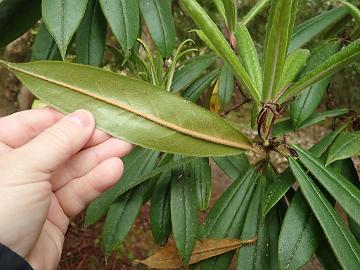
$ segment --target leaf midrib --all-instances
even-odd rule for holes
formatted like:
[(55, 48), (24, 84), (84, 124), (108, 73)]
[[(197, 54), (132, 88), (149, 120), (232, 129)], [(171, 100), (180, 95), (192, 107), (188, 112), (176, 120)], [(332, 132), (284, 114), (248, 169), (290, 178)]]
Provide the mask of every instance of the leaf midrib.
[(212, 143), (219, 144), (226, 146), (247, 150), (251, 149), (250, 145), (245, 144), (227, 140), (222, 138), (214, 137), (195, 131), (185, 128), (156, 117), (137, 110), (128, 105), (121, 102), (112, 100), (108, 98), (103, 97), (100, 95), (90, 92), (85, 89), (60, 81), (43, 76), (20, 68), (7, 63), (9, 68), (22, 73), (48, 82), (68, 89), (98, 100), (113, 106), (120, 108), (124, 110), (132, 113), (162, 126), (191, 137), (202, 140)]

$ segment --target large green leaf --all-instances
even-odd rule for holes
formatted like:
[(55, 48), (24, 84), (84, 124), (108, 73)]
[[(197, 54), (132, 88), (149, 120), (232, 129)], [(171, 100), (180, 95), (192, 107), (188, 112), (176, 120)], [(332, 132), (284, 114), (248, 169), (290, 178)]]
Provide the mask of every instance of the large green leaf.
[(279, 239), (279, 259), (280, 269), (299, 269), (309, 261), (319, 246), (321, 238), (321, 229), (316, 220), (310, 208), (299, 190), (296, 193), (292, 200), (283, 222)]
[(196, 203), (197, 207), (200, 211), (206, 211), (210, 204), (211, 195), (212, 191), (212, 184), (211, 169), (208, 158), (202, 158), (193, 161), (187, 165), (187, 171), (190, 175), (191, 181), (195, 182)]
[[(323, 97), (330, 82), (329, 77), (311, 86), (307, 89), (302, 92), (291, 105), (290, 109), (292, 122), (294, 127), (297, 128), (301, 126), (315, 111), (321, 102)], [(305, 76), (313, 69), (322, 63), (334, 54), (339, 50), (340, 46), (339, 42), (335, 41), (331, 42), (322, 43), (313, 50), (309, 59), (306, 67), (304, 71), (301, 75), (301, 78)]]
[(1, 0), (0, 3), (0, 48), (5, 46), (23, 34), (28, 30), (40, 19), (41, 15), (41, 0)]
[[(200, 235), (202, 239), (211, 238), (236, 238), (240, 237), (249, 203), (250, 203), (256, 183), (257, 183), (260, 177), (255, 168), (249, 168), (245, 174), (234, 182), (223, 194), (210, 211), (204, 223), (201, 228)], [(202, 270), (223, 270), (227, 269), (235, 252), (229, 252), (229, 253), (206, 260), (199, 264)]]
[(360, 152), (360, 131), (356, 131), (356, 132), (340, 134), (334, 142), (329, 151), (328, 157), (327, 160), (327, 165), (337, 160), (347, 159), (356, 155)]
[(175, 26), (171, 11), (171, 1), (165, 0), (139, 0), (142, 15), (147, 25), (152, 38), (156, 46), (160, 53), (164, 57), (169, 57), (173, 50), (175, 43)]
[(360, 58), (360, 39), (356, 40), (356, 41), (344, 48), (339, 52), (330, 57), (325, 61), (321, 64), (315, 68), (304, 77), (298, 81), (279, 98), (280, 103), (285, 101), (292, 97), (298, 95), (302, 91), (306, 89), (315, 83), (327, 78), (331, 76), (343, 68), (349, 65), (354, 62)]
[(264, 82), (262, 96), (262, 101), (265, 102), (270, 100), (275, 94), (278, 89), (283, 71), (290, 41), (291, 35), (294, 25), (297, 10), (298, 0), (273, 0), (271, 3), (271, 7), (270, 16), (268, 22), (265, 42), (264, 63), (263, 74)]
[(216, 59), (216, 55), (210, 55), (206, 54), (193, 59), (192, 59), (187, 63), (178, 69), (174, 74), (171, 89), (175, 92), (181, 91), (187, 87), (191, 84), (195, 82), (196, 79), (200, 77), (203, 73), (207, 69), (214, 63)]
[(256, 103), (260, 103), (260, 94), (252, 82), (249, 76), (246, 72), (241, 63), (224, 37), (217, 26), (205, 11), (196, 0), (181, 0), (180, 2), (187, 12), (192, 18), (200, 29), (217, 50), (220, 55), (227, 63), (232, 70), (234, 75), (248, 92), (252, 97)]
[(346, 16), (347, 12), (343, 7), (340, 7), (323, 13), (315, 17), (308, 20), (300, 25), (296, 26), (292, 35), (291, 42), (289, 47), (289, 51), (291, 52), (301, 47), (307, 43), (315, 37), (322, 33), (328, 29), (341, 19)]
[(237, 24), (235, 35), (237, 40), (239, 52), (240, 52), (240, 56), (244, 65), (245, 69), (251, 78), (252, 82), (257, 87), (258, 92), (262, 92), (262, 84), (263, 80), (262, 75), (262, 71), (259, 58), (256, 50), (255, 45), (249, 32), (245, 25), (241, 23)]
[(285, 63), (283, 73), (280, 81), (280, 85), (276, 92), (277, 93), (282, 89), (289, 86), (289, 85), (295, 81), (301, 71), (302, 71), (306, 64), (307, 60), (310, 55), (309, 51), (305, 49), (299, 49), (294, 51), (288, 55)]
[(77, 62), (84, 64), (96, 66), (100, 66), (102, 62), (105, 47), (105, 43), (107, 32), (107, 23), (105, 18), (101, 10), (98, 0), (89, 0), (87, 10), (77, 32), (76, 39), (76, 48)]
[(236, 29), (235, 28), (237, 20), (237, 0), (222, 0), (225, 12), (225, 13), (228, 29), (231, 33), (232, 32)]
[(222, 68), (220, 72), (219, 79), (218, 84), (219, 82), (219, 97), (222, 108), (224, 108), (230, 101), (232, 97), (234, 90), (235, 85), (234, 76), (231, 70), (227, 64), (225, 64)]
[(135, 44), (140, 30), (140, 20), (139, 1), (129, 0), (99, 0), (101, 7), (106, 18), (116, 38), (119, 42), (125, 55), (128, 55)]
[(241, 154), (236, 156), (222, 157), (212, 157), (212, 158), (218, 167), (223, 170), (225, 174), (229, 176), (232, 180), (236, 180), (240, 177), (249, 169), (250, 165), (250, 164), (245, 154)]
[(356, 240), (347, 227), (344, 222), (330, 203), (315, 184), (306, 174), (298, 163), (293, 159), (289, 157), (289, 164), (294, 174), (300, 185), (300, 187), (304, 195), (320, 224), (332, 247), (341, 265), (346, 269), (358, 269), (360, 266), (360, 247)]
[(45, 25), (41, 23), (41, 25), (36, 36), (32, 49), (31, 61), (44, 60), (61, 60), (61, 55), (56, 43), (54, 39), (48, 31)]
[(228, 155), (239, 153), (243, 149), (250, 149), (249, 140), (237, 130), (232, 127), (223, 119), (192, 103), (146, 83), (90, 66), (57, 62), (33, 62), (26, 64), (6, 64), (29, 89), (42, 100), (63, 112), (68, 113), (80, 108), (89, 110), (93, 113), (97, 121), (98, 128), (114, 136), (148, 148), (168, 152), (199, 156)]
[(154, 190), (151, 200), (150, 219), (151, 231), (156, 243), (161, 246), (165, 245), (170, 234), (171, 230), (170, 202), (170, 193), (171, 175), (171, 171), (163, 173), (160, 177)]
[(42, 0), (42, 14), (44, 22), (46, 25), (48, 30), (54, 38), (58, 46), (63, 59), (65, 58), (68, 46), (82, 19), (86, 11), (88, 0), (79, 0), (75, 1), (69, 0)]
[[(125, 193), (125, 192), (120, 193), (119, 191), (126, 183), (134, 181), (138, 177), (150, 172), (154, 169), (156, 163), (160, 153), (138, 147), (136, 147), (130, 155), (126, 156), (123, 160), (125, 170), (121, 180), (114, 187), (107, 191), (94, 201), (90, 205), (87, 210), (85, 220), (85, 225), (91, 225), (97, 222), (108, 210), (111, 204), (121, 195)], [(128, 190), (124, 190), (126, 191), (130, 190), (130, 187)]]
[(183, 92), (182, 96), (186, 99), (191, 101), (195, 103), (201, 96), (211, 85), (217, 76), (218, 74), (218, 70), (214, 70), (206, 74), (194, 82)]
[(350, 183), (346, 178), (339, 174), (331, 168), (325, 167), (320, 160), (313, 156), (312, 154), (298, 146), (294, 146), (298, 154), (301, 161), (304, 165), (324, 187), (343, 208), (359, 225), (360, 223), (360, 212), (358, 211), (360, 208), (360, 190)]
[(119, 197), (112, 205), (109, 210), (105, 221), (103, 234), (103, 238), (105, 254), (108, 257), (115, 248), (119, 247), (129, 232), (136, 219), (144, 200), (146, 197), (149, 191), (153, 186), (153, 182), (147, 182), (138, 186)]
[(188, 261), (195, 246), (198, 229), (198, 224), (196, 212), (197, 210), (196, 206), (195, 183), (192, 178), (187, 175), (186, 171), (186, 166), (172, 171), (170, 204), (173, 233), (177, 249), (185, 265)]

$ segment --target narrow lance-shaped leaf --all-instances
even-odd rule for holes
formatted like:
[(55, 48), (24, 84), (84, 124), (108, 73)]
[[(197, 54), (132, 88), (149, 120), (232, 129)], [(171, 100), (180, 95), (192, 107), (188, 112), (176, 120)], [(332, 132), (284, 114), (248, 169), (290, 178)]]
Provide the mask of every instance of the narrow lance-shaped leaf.
[(89, 0), (87, 10), (77, 32), (76, 39), (76, 48), (77, 62), (90, 65), (96, 66), (100, 66), (102, 62), (105, 47), (105, 43), (107, 32), (107, 23), (105, 18), (103, 14), (98, 0)]
[(278, 101), (281, 103), (298, 94), (302, 91), (310, 86), (315, 83), (331, 76), (343, 68), (349, 65), (354, 62), (360, 58), (360, 38), (354, 42), (337, 53), (325, 61), (313, 70), (307, 75), (303, 78), (297, 82), (280, 97)]
[(140, 20), (139, 1), (129, 0), (99, 0), (101, 7), (106, 18), (116, 38), (119, 42), (125, 55), (128, 55), (135, 44), (140, 30)]
[(131, 190), (119, 197), (110, 208), (107, 215), (104, 225), (103, 238), (105, 254), (108, 257), (115, 248), (119, 247), (129, 232), (136, 219), (145, 198), (152, 187), (154, 183), (150, 182), (146, 182)]
[(122, 181), (119, 181), (114, 187), (107, 191), (94, 201), (90, 204), (86, 212), (85, 225), (91, 225), (95, 223), (107, 212), (109, 208), (115, 201), (119, 197), (127, 191), (136, 186), (132, 186), (122, 192), (118, 192), (126, 183), (133, 182), (137, 178), (152, 171), (156, 164), (159, 154), (159, 153), (150, 150), (137, 147), (127, 156), (123, 160), (125, 170), (122, 177)]
[(214, 47), (218, 48), (218, 52), (225, 61), (226, 61), (233, 72), (235, 77), (237, 78), (252, 97), (256, 103), (260, 103), (260, 94), (252, 82), (249, 76), (244, 69), (241, 64), (238, 58), (235, 54), (230, 46), (216, 25), (205, 11), (196, 0), (181, 0), (180, 2), (187, 12), (207, 37), (213, 45)]
[(333, 169), (326, 167), (316, 158), (307, 151), (298, 146), (294, 146), (298, 154), (301, 161), (305, 166), (324, 187), (334, 198), (353, 219), (360, 225), (360, 214), (358, 210), (360, 207), (360, 190), (349, 182), (348, 180), (341, 175), (335, 172)]
[(172, 83), (171, 88), (174, 92), (178, 92), (186, 88), (204, 73), (216, 60), (216, 56), (209, 54), (205, 54), (190, 60), (189, 62), (179, 68), (174, 74)]
[[(330, 82), (330, 78), (328, 78), (314, 84), (310, 87), (302, 92), (291, 105), (290, 109), (292, 122), (294, 127), (297, 128), (301, 126), (315, 111), (320, 104), (328, 86)], [(300, 78), (304, 77), (316, 67), (321, 64), (334, 54), (340, 49), (340, 43), (337, 41), (328, 42), (322, 43), (313, 50), (309, 59), (307, 65), (305, 69), (300, 76)]]
[(223, 0), (214, 0), (214, 3), (218, 11), (226, 22), (227, 22), (226, 14), (225, 13), (225, 9), (224, 5)]
[(271, 0), (260, 0), (256, 2), (256, 3), (251, 9), (243, 18), (241, 22), (245, 25), (246, 25), (251, 21), (269, 4)]
[(172, 174), (170, 203), (171, 213), (171, 218), (174, 237), (177, 249), (181, 257), (184, 264), (187, 264), (195, 247), (198, 225), (196, 210), (195, 182), (187, 174), (186, 168), (185, 167), (173, 170)]
[(216, 78), (218, 74), (218, 70), (213, 70), (194, 82), (183, 92), (182, 96), (186, 99), (196, 103), (197, 101), (201, 96), (212, 84)]
[[(249, 203), (252, 197), (255, 186), (260, 177), (255, 168), (249, 168), (245, 174), (234, 182), (223, 194), (210, 211), (201, 229), (200, 235), (202, 239), (211, 238), (236, 238), (240, 237)], [(230, 251), (230, 253), (206, 260), (200, 263), (201, 270), (223, 270), (228, 269), (229, 266), (234, 253)]]
[(262, 75), (262, 71), (258, 55), (256, 50), (255, 45), (249, 32), (245, 25), (242, 23), (238, 23), (236, 29), (235, 34), (237, 41), (238, 47), (242, 61), (244, 65), (245, 69), (250, 76), (254, 85), (255, 85), (260, 93), (262, 90), (262, 82), (263, 80)]
[[(87, 109), (93, 113), (97, 121), (98, 128), (114, 136), (144, 147), (162, 151), (196, 156), (229, 155), (238, 153), (243, 149), (250, 149), (249, 140), (237, 130), (232, 127), (223, 119), (187, 101), (152, 85), (107, 71), (89, 66), (56, 62), (34, 62), (26, 64), (15, 64), (5, 63), (9, 68), (33, 93), (45, 102), (63, 112), (68, 113), (80, 108)], [(211, 129), (207, 124), (211, 122)], [(126, 128), (122, 127), (126, 122)]]
[(289, 53), (301, 47), (317, 36), (319, 35), (328, 29), (341, 19), (347, 15), (346, 8), (340, 7), (329, 11), (327, 11), (317, 16), (312, 18), (297, 26), (295, 28), (291, 38), (291, 42), (289, 48)]
[(175, 42), (175, 25), (174, 20), (172, 16), (171, 9), (171, 1), (165, 0), (139, 0), (142, 15), (147, 25), (152, 38), (157, 48), (161, 55), (165, 58), (170, 56), (174, 48)]
[(2, 0), (0, 3), (0, 48), (5, 46), (19, 37), (32, 27), (41, 17), (41, 0)]
[(271, 2), (271, 9), (267, 29), (265, 42), (264, 63), (263, 73), (264, 83), (262, 95), (262, 101), (265, 102), (270, 100), (275, 94), (279, 87), (279, 84), (282, 76), (291, 36), (294, 25), (297, 10), (298, 0), (280, 0), (274, 1)]
[(219, 97), (222, 108), (224, 109), (226, 105), (231, 101), (232, 95), (234, 91), (235, 83), (233, 74), (231, 70), (227, 64), (225, 64), (221, 70), (220, 72), (219, 79), (218, 84), (219, 82)]
[(48, 31), (45, 25), (43, 24), (42, 23), (37, 34), (32, 48), (31, 61), (46, 60), (61, 60), (61, 55), (56, 43), (54, 39)]
[(196, 201), (197, 207), (201, 211), (205, 211), (209, 207), (210, 203), (212, 188), (212, 184), (211, 169), (208, 158), (204, 158), (195, 160), (187, 165), (191, 180), (195, 182)]
[(302, 70), (305, 66), (310, 53), (308, 50), (304, 49), (299, 49), (289, 54), (286, 60), (282, 76), (280, 81), (280, 85), (276, 92), (277, 93), (282, 89), (283, 89), (288, 86), (289, 86), (290, 83), (294, 82), (297, 77)]
[(299, 269), (309, 261), (317, 249), (321, 241), (321, 236), (322, 234), (321, 229), (316, 220), (310, 208), (299, 190), (298, 190), (293, 198), (284, 218), (279, 238), (279, 257), (280, 269), (285, 269), (294, 270)]
[(156, 243), (161, 246), (165, 245), (170, 234), (171, 230), (170, 204), (170, 194), (171, 174), (171, 170), (162, 174), (159, 179), (152, 195), (151, 202), (150, 219), (151, 231)]
[(296, 161), (290, 158), (289, 163), (292, 170), (299, 183), (304, 196), (308, 202), (318, 220), (338, 259), (341, 265), (346, 269), (356, 269), (360, 267), (360, 247), (347, 227), (336, 211), (319, 189), (307, 175)]
[(69, 0), (42, 0), (42, 13), (44, 22), (57, 43), (63, 59), (65, 58), (68, 46), (82, 19), (86, 11), (88, 0), (79, 0), (75, 1)]
[(359, 8), (358, 8), (354, 5), (348, 2), (344, 1), (342, 1), (342, 3), (350, 14), (353, 16), (359, 26), (360, 26), (360, 12)]
[(235, 29), (236, 24), (237, 20), (237, 1), (235, 0), (222, 0), (225, 11), (225, 13), (227, 20), (227, 25), (229, 29), (227, 29), (231, 32), (233, 32)]
[(340, 134), (334, 142), (329, 151), (329, 152), (326, 164), (328, 165), (333, 162), (337, 160), (340, 160), (350, 158), (357, 155), (360, 151), (360, 131), (356, 131), (356, 132)]

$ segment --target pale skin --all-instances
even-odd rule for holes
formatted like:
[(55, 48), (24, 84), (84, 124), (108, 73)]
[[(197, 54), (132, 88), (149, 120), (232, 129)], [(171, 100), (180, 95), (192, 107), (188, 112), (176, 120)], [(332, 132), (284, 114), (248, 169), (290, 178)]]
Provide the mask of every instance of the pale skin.
[(88, 111), (80, 110), (66, 116), (49, 107), (17, 113), (0, 119), (0, 242), (8, 247), (27, 260), (35, 270), (56, 269), (60, 259), (65, 235), (67, 230), (70, 218), (80, 213), (89, 203), (115, 184), (121, 177), (123, 170), (122, 158), (131, 151), (132, 147), (129, 143), (113, 138), (103, 132), (96, 130), (94, 117)]

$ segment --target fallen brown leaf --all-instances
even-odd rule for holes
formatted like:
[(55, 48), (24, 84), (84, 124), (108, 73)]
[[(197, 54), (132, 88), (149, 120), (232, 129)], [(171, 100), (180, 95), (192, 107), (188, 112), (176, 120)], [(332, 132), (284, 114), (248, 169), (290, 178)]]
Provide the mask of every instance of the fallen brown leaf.
[[(256, 242), (256, 239), (249, 240), (229, 239), (205, 239), (207, 240), (197, 241), (197, 242), (188, 264), (190, 265), (212, 257), (220, 255), (239, 248), (242, 246), (252, 244)], [(171, 243), (164, 247), (159, 249), (155, 254), (144, 260), (137, 260), (135, 261), (143, 264), (149, 267), (159, 269), (177, 269), (183, 266), (181, 259), (178, 254), (175, 244)]]

